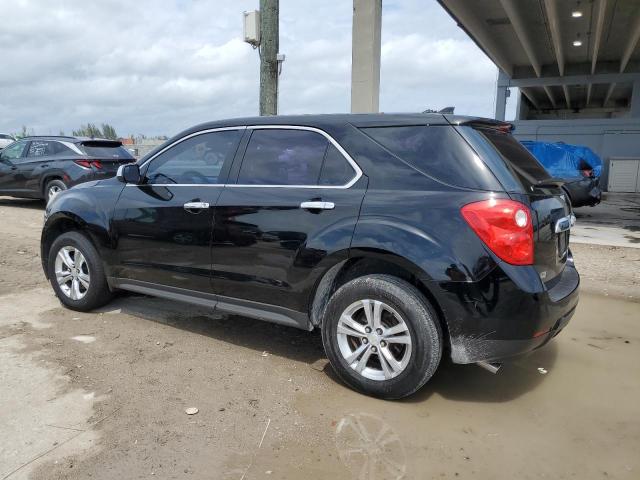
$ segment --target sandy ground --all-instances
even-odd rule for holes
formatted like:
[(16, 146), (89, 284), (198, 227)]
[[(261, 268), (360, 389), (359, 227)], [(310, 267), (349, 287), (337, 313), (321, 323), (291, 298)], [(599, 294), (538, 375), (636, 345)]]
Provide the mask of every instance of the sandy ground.
[[(100, 312), (85, 314), (62, 309), (42, 276), (38, 254), (42, 204), (0, 197), (0, 479), (169, 478), (218, 479), (290, 478), (380, 479), (393, 478), (605, 478), (640, 479), (640, 329), (640, 249), (573, 244), (572, 249), (584, 283), (579, 309), (567, 329), (547, 347), (508, 364), (495, 376), (475, 366), (458, 366), (445, 362), (431, 382), (416, 395), (402, 402), (385, 402), (362, 396), (341, 385), (325, 362), (319, 335), (151, 298), (123, 295)], [(189, 406), (200, 410), (193, 416), (184, 414)]]

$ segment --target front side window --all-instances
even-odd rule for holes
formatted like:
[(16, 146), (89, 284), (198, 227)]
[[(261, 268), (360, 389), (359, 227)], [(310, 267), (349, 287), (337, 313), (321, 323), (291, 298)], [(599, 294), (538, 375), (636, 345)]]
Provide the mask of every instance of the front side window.
[(220, 179), (220, 174), (225, 163), (233, 158), (242, 132), (241, 130), (229, 130), (201, 134), (190, 138), (179, 143), (152, 160), (146, 172), (147, 184), (220, 184), (225, 179)]
[(329, 143), (325, 137), (315, 132), (302, 130), (286, 129), (258, 129), (253, 131), (244, 156), (238, 179), (238, 184), (257, 185), (317, 185), (323, 162)]
[(2, 150), (1, 158), (7, 160), (14, 160), (20, 158), (26, 146), (26, 142), (16, 142)]

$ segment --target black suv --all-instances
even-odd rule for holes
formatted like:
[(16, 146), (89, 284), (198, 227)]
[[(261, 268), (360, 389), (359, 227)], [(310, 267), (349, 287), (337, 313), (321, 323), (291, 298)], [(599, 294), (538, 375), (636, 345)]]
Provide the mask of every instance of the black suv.
[(44, 199), (48, 201), (59, 192), (79, 183), (91, 180), (107, 178), (115, 176), (118, 166), (136, 161), (119, 141), (58, 136), (54, 137), (39, 136), (37, 137), (26, 137), (7, 146), (0, 153), (0, 195), (7, 195), (16, 197)]
[(115, 290), (121, 289), (188, 302), (308, 330), (320, 327), (327, 356), (339, 376), (353, 388), (383, 398), (399, 398), (415, 392), (434, 374), (444, 352), (456, 363), (489, 363), (543, 346), (567, 324), (577, 305), (579, 280), (568, 245), (573, 216), (561, 189), (529, 152), (509, 134), (510, 125), (490, 120), (434, 114), (399, 115), (334, 115), (248, 118), (208, 123), (185, 131), (134, 164), (121, 167), (117, 178), (83, 184), (56, 197), (48, 206), (41, 244), (43, 269), (64, 305), (84, 312), (106, 303)]

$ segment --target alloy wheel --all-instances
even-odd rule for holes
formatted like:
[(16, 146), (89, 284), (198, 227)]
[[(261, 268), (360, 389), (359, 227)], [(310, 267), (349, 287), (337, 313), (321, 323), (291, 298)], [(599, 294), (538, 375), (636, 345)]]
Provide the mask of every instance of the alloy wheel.
[(72, 246), (65, 246), (58, 251), (55, 262), (55, 273), (58, 284), (63, 294), (73, 300), (79, 300), (83, 298), (88, 291), (90, 284), (90, 275), (88, 263), (81, 251)]
[(49, 187), (48, 192), (48, 200), (50, 201), (58, 194), (62, 191), (61, 187), (57, 185), (53, 185)]
[(353, 303), (343, 312), (338, 323), (336, 335), (339, 349), (345, 361), (351, 368), (364, 377), (372, 380), (381, 381), (392, 379), (402, 373), (407, 366), (411, 357), (412, 341), (407, 323), (397, 311), (385, 303), (377, 300), (364, 299)]

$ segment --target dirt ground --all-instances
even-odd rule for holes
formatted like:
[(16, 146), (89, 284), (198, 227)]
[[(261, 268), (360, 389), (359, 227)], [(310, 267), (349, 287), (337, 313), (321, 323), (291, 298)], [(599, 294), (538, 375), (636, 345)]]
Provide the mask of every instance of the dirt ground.
[[(234, 316), (223, 316), (200, 308), (140, 296), (122, 295), (102, 311), (86, 314), (63, 309), (42, 276), (39, 257), (39, 238), (44, 206), (37, 202), (0, 198), (0, 480), (73, 478), (314, 479), (579, 478), (640, 479), (640, 277), (640, 249), (575, 244), (571, 246), (584, 283), (577, 313), (565, 331), (546, 347), (508, 364), (495, 376), (475, 366), (458, 366), (445, 361), (434, 378), (417, 395), (400, 402), (384, 402), (359, 395), (340, 384), (326, 363), (319, 335)], [(188, 407), (198, 407), (198, 414), (186, 415)]]

